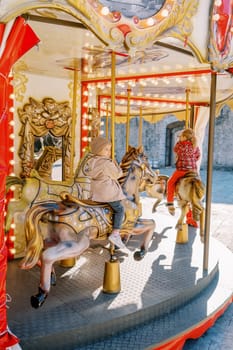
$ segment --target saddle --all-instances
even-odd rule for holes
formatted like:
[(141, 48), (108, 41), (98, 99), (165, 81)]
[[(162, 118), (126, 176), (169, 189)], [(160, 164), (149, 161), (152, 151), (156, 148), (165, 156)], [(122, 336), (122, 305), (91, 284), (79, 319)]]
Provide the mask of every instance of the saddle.
[[(112, 224), (112, 220), (111, 218), (113, 210), (107, 203), (99, 202), (88, 200), (79, 199), (75, 197), (71, 194), (64, 191), (59, 193), (64, 205), (70, 207), (75, 207), (79, 206), (83, 207), (86, 211), (90, 211), (91, 209), (96, 208), (98, 213), (98, 219), (99, 223), (104, 222), (108, 227)], [(126, 203), (125, 210), (125, 216), (123, 220), (122, 227), (121, 231), (127, 232), (133, 229), (138, 218), (141, 214), (141, 208), (136, 206), (133, 208), (128, 207)], [(106, 229), (110, 232), (108, 228)]]
[(67, 192), (64, 191), (60, 193), (60, 196), (63, 202), (67, 205), (77, 204), (84, 207), (98, 207), (105, 208), (103, 207), (109, 208), (109, 205), (106, 203), (99, 202), (93, 201), (89, 199), (79, 199), (75, 197), (71, 194)]
[(198, 173), (194, 171), (189, 171), (182, 177), (185, 178), (194, 178), (192, 177), (196, 178), (199, 178)]

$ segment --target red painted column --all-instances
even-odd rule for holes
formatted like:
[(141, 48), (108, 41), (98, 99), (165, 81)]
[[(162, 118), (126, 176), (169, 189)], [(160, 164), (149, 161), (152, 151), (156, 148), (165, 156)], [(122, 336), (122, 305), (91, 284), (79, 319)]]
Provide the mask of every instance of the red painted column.
[[(8, 88), (8, 92), (7, 96), (8, 100), (7, 109), (8, 109), (7, 114), (8, 118), (6, 119), (8, 120), (7, 133), (8, 136), (7, 143), (6, 155), (8, 167), (8, 174), (9, 174), (13, 173), (14, 151), (13, 149), (14, 145), (14, 127), (13, 129), (14, 114), (13, 97), (12, 99), (13, 93), (12, 78), (10, 78), (9, 81)], [(15, 239), (14, 230), (12, 227), (8, 233), (7, 232), (6, 240), (7, 254), (8, 260), (10, 260), (14, 259), (15, 251), (14, 245)], [(10, 190), (6, 195), (5, 201), (6, 209), (8, 204), (10, 200), (14, 195), (13, 191)]]
[(7, 261), (7, 251), (4, 230), (5, 193), (5, 183), (7, 174), (9, 174), (11, 168), (10, 157), (11, 157), (9, 148), (11, 141), (10, 135), (12, 134), (9, 122), (9, 114), (12, 101), (9, 100), (9, 95), (11, 92), (10, 79), (9, 77), (11, 68), (16, 61), (25, 53), (40, 41), (30, 27), (26, 24), (24, 18), (18, 17), (10, 24), (9, 31), (5, 31), (7, 25), (3, 24), (0, 24), (0, 42), (2, 51), (0, 53), (0, 349), (3, 350), (18, 343), (19, 339), (9, 331), (7, 323), (6, 302), (6, 283)]
[(7, 327), (6, 300), (6, 283), (7, 261), (7, 249), (5, 241), (4, 228), (5, 195), (5, 185), (6, 175), (9, 169), (9, 135), (8, 133), (9, 129), (8, 116), (6, 113), (0, 122), (0, 349), (4, 349), (7, 347), (17, 344), (19, 341), (17, 337), (10, 333)]

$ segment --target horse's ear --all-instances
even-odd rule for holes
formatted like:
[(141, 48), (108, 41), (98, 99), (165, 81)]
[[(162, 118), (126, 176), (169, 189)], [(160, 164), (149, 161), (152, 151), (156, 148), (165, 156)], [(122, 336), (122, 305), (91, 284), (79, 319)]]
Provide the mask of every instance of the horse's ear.
[(128, 151), (130, 151), (133, 147), (129, 145), (128, 146)]
[(139, 153), (143, 153), (144, 152), (144, 148), (143, 145), (140, 145), (138, 148)]

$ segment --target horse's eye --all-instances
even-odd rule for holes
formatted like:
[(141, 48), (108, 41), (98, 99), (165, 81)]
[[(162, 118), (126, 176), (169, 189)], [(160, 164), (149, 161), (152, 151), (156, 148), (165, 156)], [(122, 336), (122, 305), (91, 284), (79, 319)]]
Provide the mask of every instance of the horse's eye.
[(136, 176), (134, 175), (130, 177), (132, 178), (130, 179), (135, 180), (136, 178)]

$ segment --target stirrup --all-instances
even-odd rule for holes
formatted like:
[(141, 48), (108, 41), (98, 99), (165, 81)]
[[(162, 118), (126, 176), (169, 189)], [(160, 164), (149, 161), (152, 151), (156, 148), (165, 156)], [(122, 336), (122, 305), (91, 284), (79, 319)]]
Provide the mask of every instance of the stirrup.
[(50, 282), (51, 286), (56, 286), (56, 274), (53, 270), (51, 273)]

